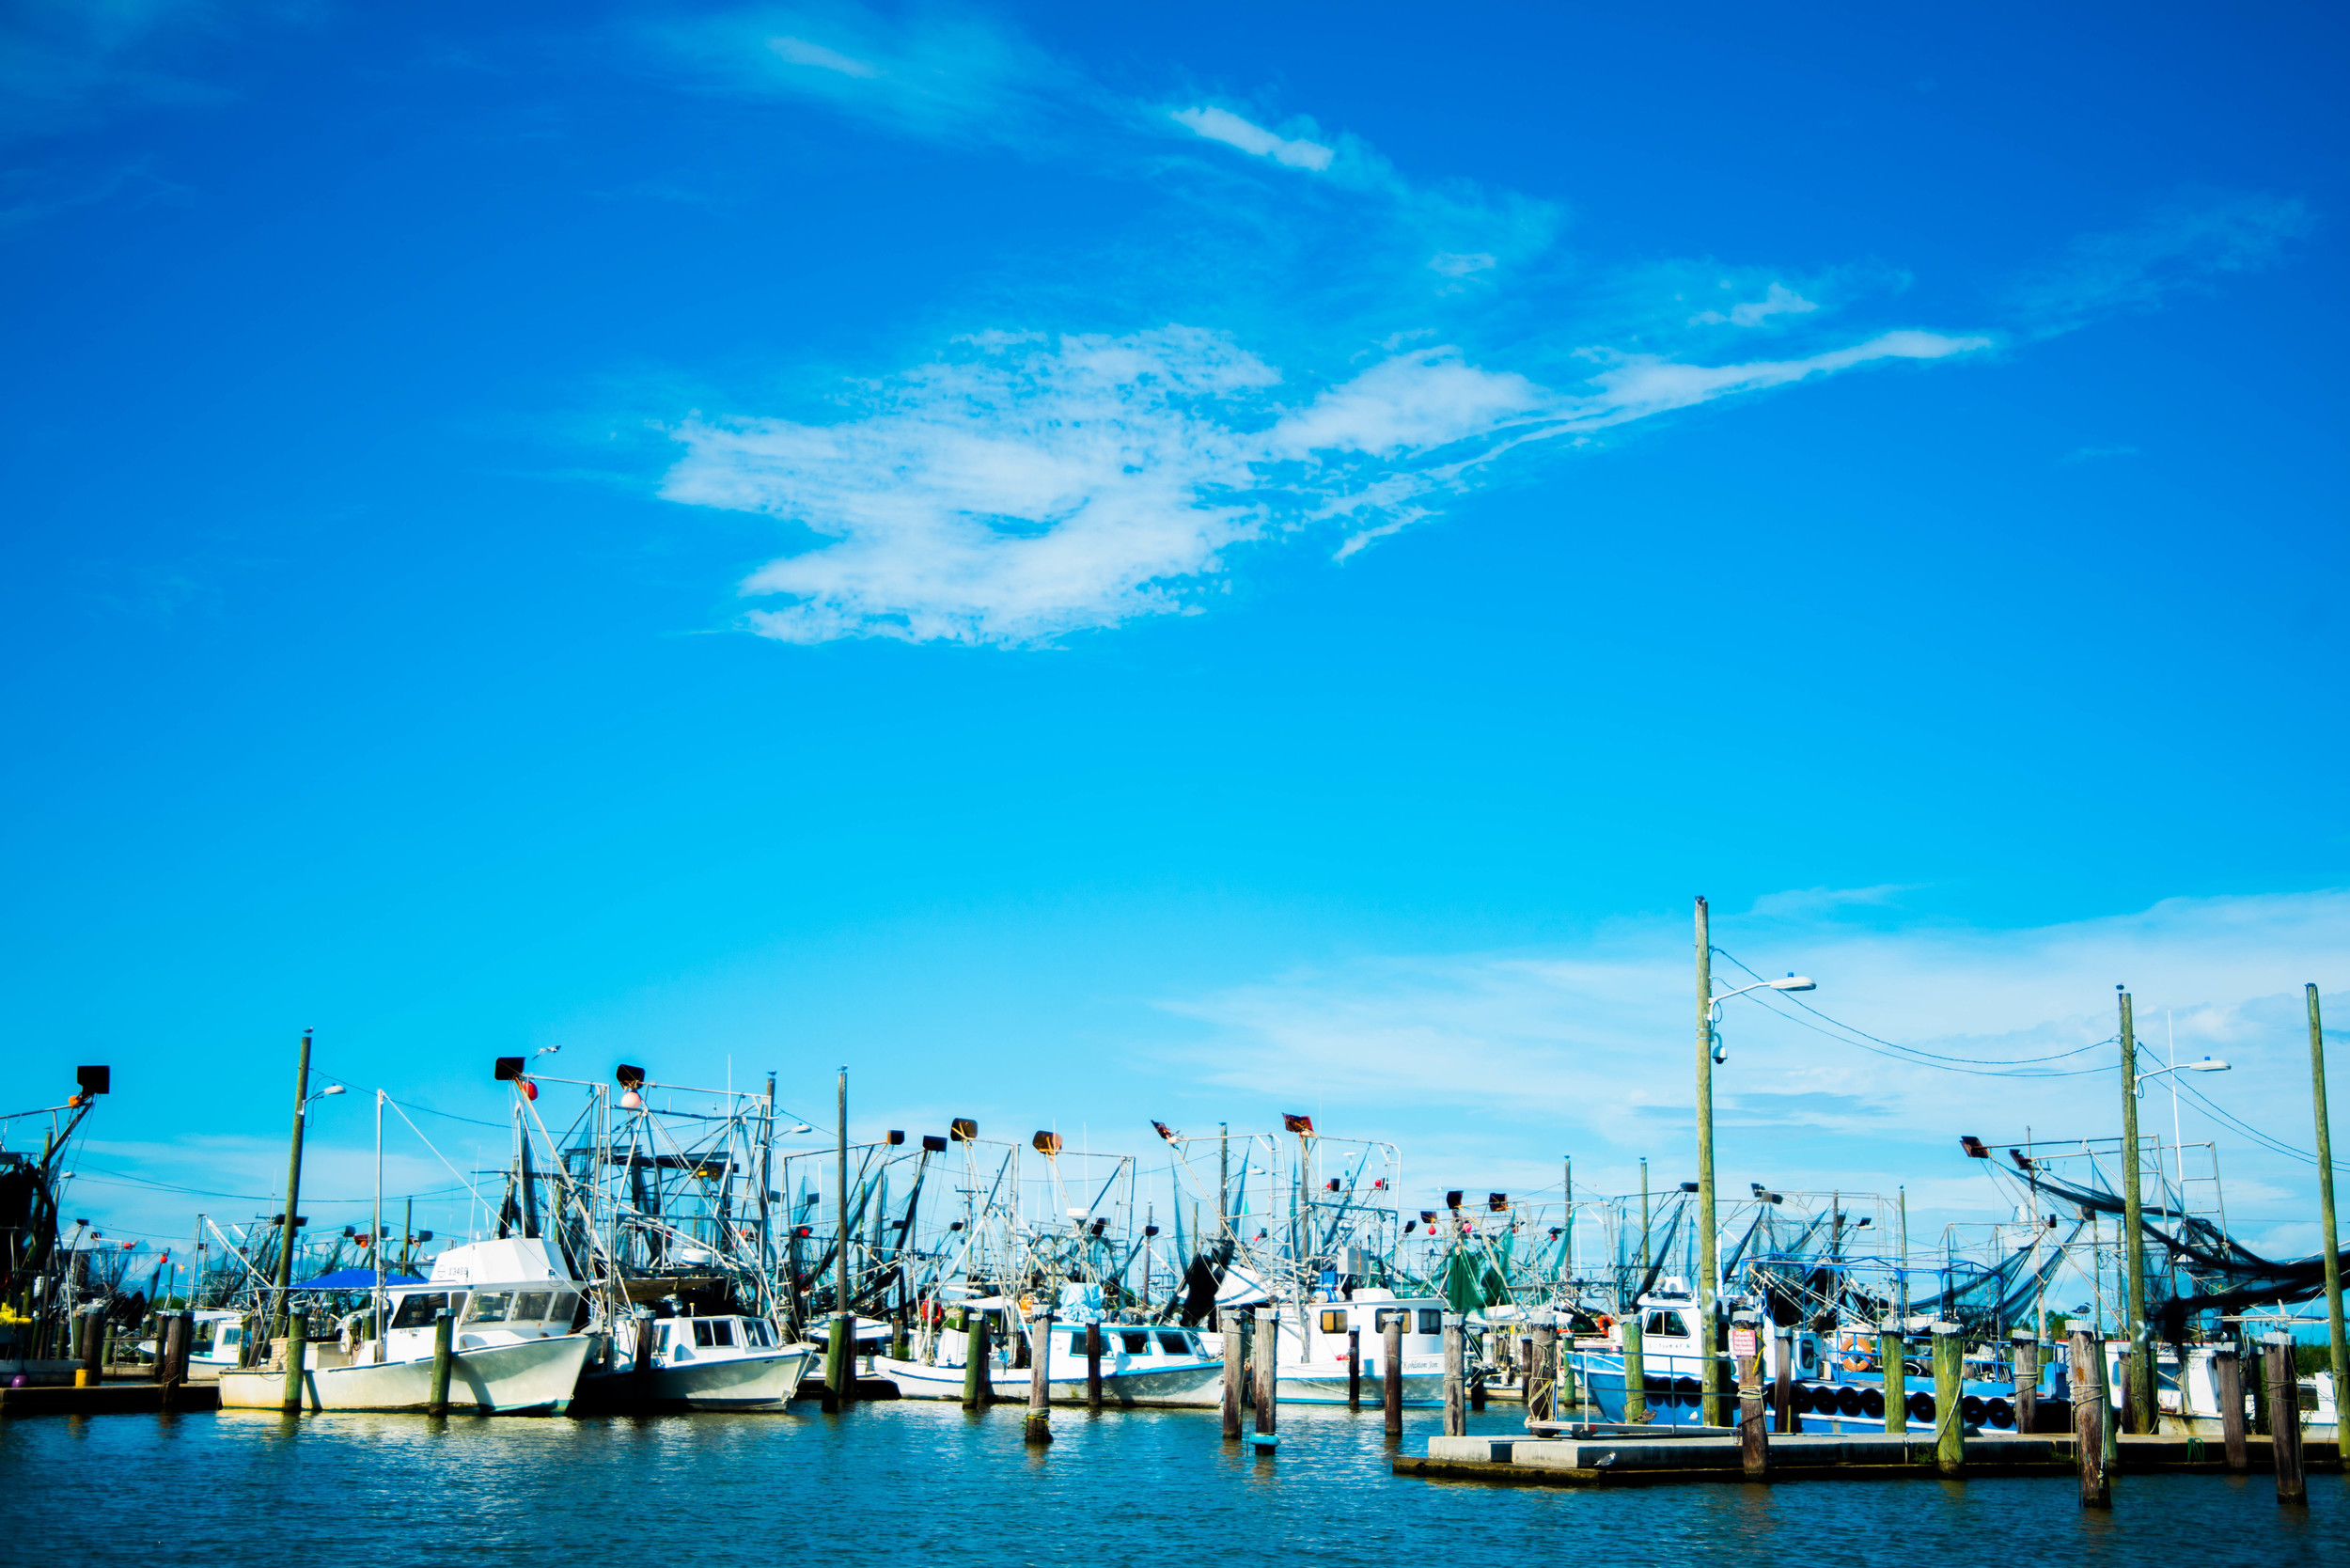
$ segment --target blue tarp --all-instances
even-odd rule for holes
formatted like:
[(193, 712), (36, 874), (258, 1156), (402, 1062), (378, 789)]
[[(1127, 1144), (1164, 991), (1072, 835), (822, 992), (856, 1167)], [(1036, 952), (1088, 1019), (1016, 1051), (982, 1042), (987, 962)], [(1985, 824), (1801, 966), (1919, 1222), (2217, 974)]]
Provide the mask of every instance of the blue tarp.
[[(292, 1289), (327, 1291), (371, 1290), (376, 1284), (376, 1276), (371, 1268), (351, 1267), (320, 1276), (309, 1280), (296, 1283)], [(383, 1278), (385, 1286), (411, 1286), (425, 1283), (423, 1279), (396, 1273), (388, 1273)]]

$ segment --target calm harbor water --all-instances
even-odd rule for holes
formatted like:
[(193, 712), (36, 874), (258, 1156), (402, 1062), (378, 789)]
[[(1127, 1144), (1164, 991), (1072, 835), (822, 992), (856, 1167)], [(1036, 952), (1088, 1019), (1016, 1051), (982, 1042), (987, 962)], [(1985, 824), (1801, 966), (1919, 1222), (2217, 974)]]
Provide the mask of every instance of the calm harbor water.
[[(1700, 1553), (1715, 1563), (1888, 1560), (2012, 1564), (2350, 1563), (2350, 1481), (2313, 1474), (2307, 1510), (2280, 1509), (2267, 1477), (2119, 1478), (2112, 1514), (2082, 1513), (2066, 1483), (2019, 1481), (1791, 1483), (1782, 1487), (1683, 1486), (1597, 1493), (1395, 1480), (1375, 1412), (1286, 1408), (1280, 1454), (1268, 1460), (1220, 1443), (1214, 1413), (1054, 1413), (1058, 1442), (1042, 1452), (1023, 1447), (1016, 1407), (973, 1417), (949, 1404), (891, 1403), (824, 1415), (431, 1420), (388, 1415), (35, 1418), (0, 1420), (0, 1561), (57, 1567), (347, 1558), (360, 1549), (420, 1564), (652, 1554), (661, 1561), (761, 1562), (811, 1550), (821, 1530), (846, 1560), (1068, 1563), (1270, 1554), (1284, 1563), (1349, 1564), (1578, 1555), (1606, 1565)], [(1415, 1413), (1404, 1444), (1418, 1452), (1437, 1416)], [(1515, 1412), (1487, 1411), (1472, 1430), (1512, 1431)]]

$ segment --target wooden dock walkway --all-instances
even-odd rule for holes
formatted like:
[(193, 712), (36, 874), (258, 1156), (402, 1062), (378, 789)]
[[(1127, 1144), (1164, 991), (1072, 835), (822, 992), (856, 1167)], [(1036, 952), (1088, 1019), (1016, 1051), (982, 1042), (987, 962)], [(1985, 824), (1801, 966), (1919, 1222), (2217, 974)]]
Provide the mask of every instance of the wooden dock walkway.
[[(1747, 1482), (1737, 1436), (1707, 1435), (1665, 1438), (1431, 1436), (1425, 1456), (1398, 1455), (1391, 1469), (1399, 1477), (1521, 1485), (1593, 1486)], [(1776, 1435), (1769, 1439), (1767, 1481), (1942, 1479), (1932, 1436)], [(2069, 1480), (2078, 1475), (2073, 1438), (2069, 1435), (1974, 1436), (1966, 1439), (1964, 1477), (2034, 1476)], [(2225, 1473), (2229, 1467), (2219, 1440), (2182, 1435), (2123, 1436), (2119, 1438), (2118, 1473)], [(2340, 1470), (2333, 1442), (2305, 1437), (2302, 1451), (2308, 1470)], [(2248, 1472), (2266, 1474), (2274, 1469), (2270, 1438), (2248, 1437)]]

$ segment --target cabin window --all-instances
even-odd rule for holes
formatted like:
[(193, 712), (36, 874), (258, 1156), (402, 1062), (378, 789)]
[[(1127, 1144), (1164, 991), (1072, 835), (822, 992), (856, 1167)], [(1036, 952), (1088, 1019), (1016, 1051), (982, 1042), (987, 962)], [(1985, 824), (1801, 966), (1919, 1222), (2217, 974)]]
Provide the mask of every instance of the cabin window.
[(711, 1325), (712, 1341), (715, 1345), (723, 1347), (731, 1347), (735, 1346), (734, 1325), (731, 1320), (716, 1320)]
[(1382, 1335), (1391, 1324), (1399, 1326), (1408, 1332), (1411, 1325), (1411, 1313), (1409, 1309), (1380, 1309), (1375, 1311), (1375, 1327)]
[(218, 1342), (224, 1347), (238, 1345), (243, 1339), (241, 1326), (231, 1325), (221, 1330)]
[(475, 1323), (500, 1323), (508, 1320), (512, 1301), (513, 1292), (485, 1292), (475, 1294), (467, 1322)]
[(1348, 1331), (1348, 1319), (1345, 1309), (1325, 1309), (1320, 1313), (1320, 1330), (1325, 1334), (1342, 1334)]
[(1689, 1337), (1681, 1314), (1669, 1311), (1654, 1310), (1648, 1313), (1643, 1328), (1644, 1336), (1653, 1338), (1677, 1338), (1685, 1339)]
[(2319, 1406), (2319, 1398), (2317, 1387), (2314, 1383), (2303, 1383), (2298, 1385), (2298, 1397), (2299, 1408), (2305, 1412), (2315, 1412)]
[(216, 1331), (216, 1320), (200, 1320), (196, 1325), (189, 1347), (192, 1353), (198, 1354), (208, 1353), (212, 1349)]
[(575, 1316), (579, 1299), (577, 1294), (566, 1292), (554, 1293), (547, 1315), (549, 1321), (568, 1324)]
[(1084, 1329), (1071, 1331), (1069, 1338), (1069, 1348), (1073, 1356), (1082, 1357), (1088, 1356), (1089, 1346), (1089, 1335)]
[(763, 1320), (745, 1320), (744, 1325), (745, 1345), (753, 1347), (767, 1347), (772, 1344), (767, 1325)]
[(1443, 1331), (1443, 1314), (1440, 1309), (1418, 1309), (1418, 1313), (1419, 1334), (1426, 1336), (1440, 1335)]
[(1168, 1355), (1183, 1356), (1193, 1353), (1187, 1336), (1179, 1332), (1162, 1331), (1158, 1336), (1163, 1352)]
[(520, 1322), (541, 1322), (549, 1315), (550, 1292), (525, 1292), (519, 1294), (512, 1314), (514, 1320)]
[(1133, 1356), (1142, 1356), (1149, 1354), (1150, 1344), (1150, 1335), (1146, 1332), (1123, 1332), (1121, 1338), (1126, 1354)]
[(1806, 1368), (1811, 1367), (1814, 1361), (1815, 1348), (1814, 1344), (1809, 1338), (1800, 1341), (1798, 1353), (1800, 1364)]
[(697, 1320), (693, 1322), (694, 1341), (697, 1346), (707, 1347), (713, 1343), (712, 1325), (708, 1320)]
[[(450, 1298), (446, 1293), (418, 1293), (400, 1298), (389, 1326), (395, 1329), (412, 1329), (431, 1326), (437, 1312), (450, 1304)], [(462, 1308), (462, 1295), (457, 1304)]]

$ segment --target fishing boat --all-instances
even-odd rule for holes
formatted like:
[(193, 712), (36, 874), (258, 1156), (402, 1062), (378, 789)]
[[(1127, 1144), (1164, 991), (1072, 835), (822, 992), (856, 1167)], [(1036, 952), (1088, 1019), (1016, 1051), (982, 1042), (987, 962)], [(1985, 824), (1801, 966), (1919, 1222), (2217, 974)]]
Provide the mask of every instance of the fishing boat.
[[(1876, 1335), (1825, 1332), (1801, 1325), (1784, 1337), (1772, 1332), (1760, 1335), (1757, 1347), (1766, 1389), (1778, 1381), (1780, 1346), (1789, 1346), (1791, 1403), (1803, 1432), (1831, 1435), (1884, 1434), (1888, 1401)], [(1692, 1426), (1702, 1424), (1702, 1377), (1707, 1359), (1698, 1303), (1674, 1280), (1666, 1289), (1639, 1299), (1642, 1388), (1650, 1425)], [(1604, 1335), (1576, 1340), (1573, 1356), (1579, 1375), (1603, 1421), (1623, 1423), (1627, 1409), (1623, 1323), (1612, 1322)], [(1969, 1429), (1998, 1432), (2017, 1430), (2016, 1388), (1995, 1359), (1976, 1357), (1961, 1385), (1960, 1419)], [(1904, 1410), (1909, 1430), (1931, 1429), (1938, 1418), (1930, 1368), (1922, 1358), (1904, 1358)], [(2040, 1397), (2052, 1406), (2062, 1400), (2056, 1368), (2043, 1368)], [(1723, 1393), (1732, 1398), (1728, 1356), (1714, 1356), (1723, 1370)]]
[[(2211, 1344), (2178, 1346), (2157, 1344), (2154, 1356), (2155, 1399), (2162, 1432), (2213, 1437), (2223, 1435), (2222, 1403), (2218, 1390), (2216, 1352), (2224, 1347)], [(2296, 1377), (2296, 1400), (2301, 1426), (2315, 1432), (2330, 1431), (2336, 1425), (2336, 1389), (2329, 1371)], [(2107, 1341), (2107, 1386), (2115, 1407), (2121, 1408), (2124, 1390), (2123, 1360), (2127, 1342), (2117, 1340)], [(2250, 1431), (2253, 1384), (2262, 1374), (2258, 1362), (2248, 1358), (2243, 1364), (2242, 1385), (2247, 1407), (2245, 1430)]]
[[(579, 1388), (582, 1403), (647, 1403), (698, 1410), (781, 1409), (792, 1398), (815, 1359), (813, 1346), (785, 1340), (768, 1319), (742, 1313), (694, 1314), (627, 1318), (617, 1325), (604, 1357), (589, 1368)], [(636, 1362), (640, 1336), (650, 1341), (650, 1363), (641, 1369)]]
[[(880, 1355), (872, 1358), (872, 1375), (894, 1383), (901, 1398), (961, 1400), (973, 1331), (982, 1314), (988, 1320), (990, 1351), (987, 1377), (992, 1398), (999, 1402), (1029, 1400), (1033, 1367), (1020, 1365), (1016, 1348), (1025, 1344), (1030, 1360), (1042, 1356), (1051, 1403), (1086, 1403), (1089, 1400), (1089, 1322), (1057, 1321), (1048, 1325), (1026, 1319), (1017, 1303), (999, 1295), (970, 1300), (942, 1313), (935, 1325), (925, 1324), (919, 1354), (903, 1359)], [(1183, 1326), (1100, 1321), (1102, 1386), (1104, 1403), (1124, 1407), (1213, 1407), (1221, 1403), (1222, 1360), (1209, 1350), (1198, 1330)]]
[(1357, 1288), (1350, 1299), (1317, 1299), (1279, 1309), (1277, 1356), (1277, 1397), (1286, 1403), (1341, 1404), (1350, 1402), (1350, 1335), (1359, 1331), (1364, 1400), (1375, 1403), (1382, 1398), (1386, 1332), (1390, 1320), (1402, 1324), (1402, 1402), (1408, 1406), (1440, 1405), (1443, 1396), (1443, 1301), (1435, 1296), (1401, 1298), (1384, 1288)]
[[(583, 1287), (539, 1238), (509, 1238), (453, 1246), (435, 1260), (429, 1281), (385, 1290), (385, 1326), (380, 1335), (347, 1337), (374, 1314), (366, 1310), (344, 1319), (345, 1341), (306, 1345), (301, 1402), (311, 1411), (421, 1410), (431, 1401), (436, 1316), (445, 1309), (455, 1315), (448, 1391), (449, 1408), (496, 1414), (561, 1413), (569, 1408), (594, 1339), (574, 1329), (583, 1313)], [(223, 1370), (219, 1375), (223, 1408), (281, 1409), (287, 1374), (282, 1359), (274, 1367)]]

